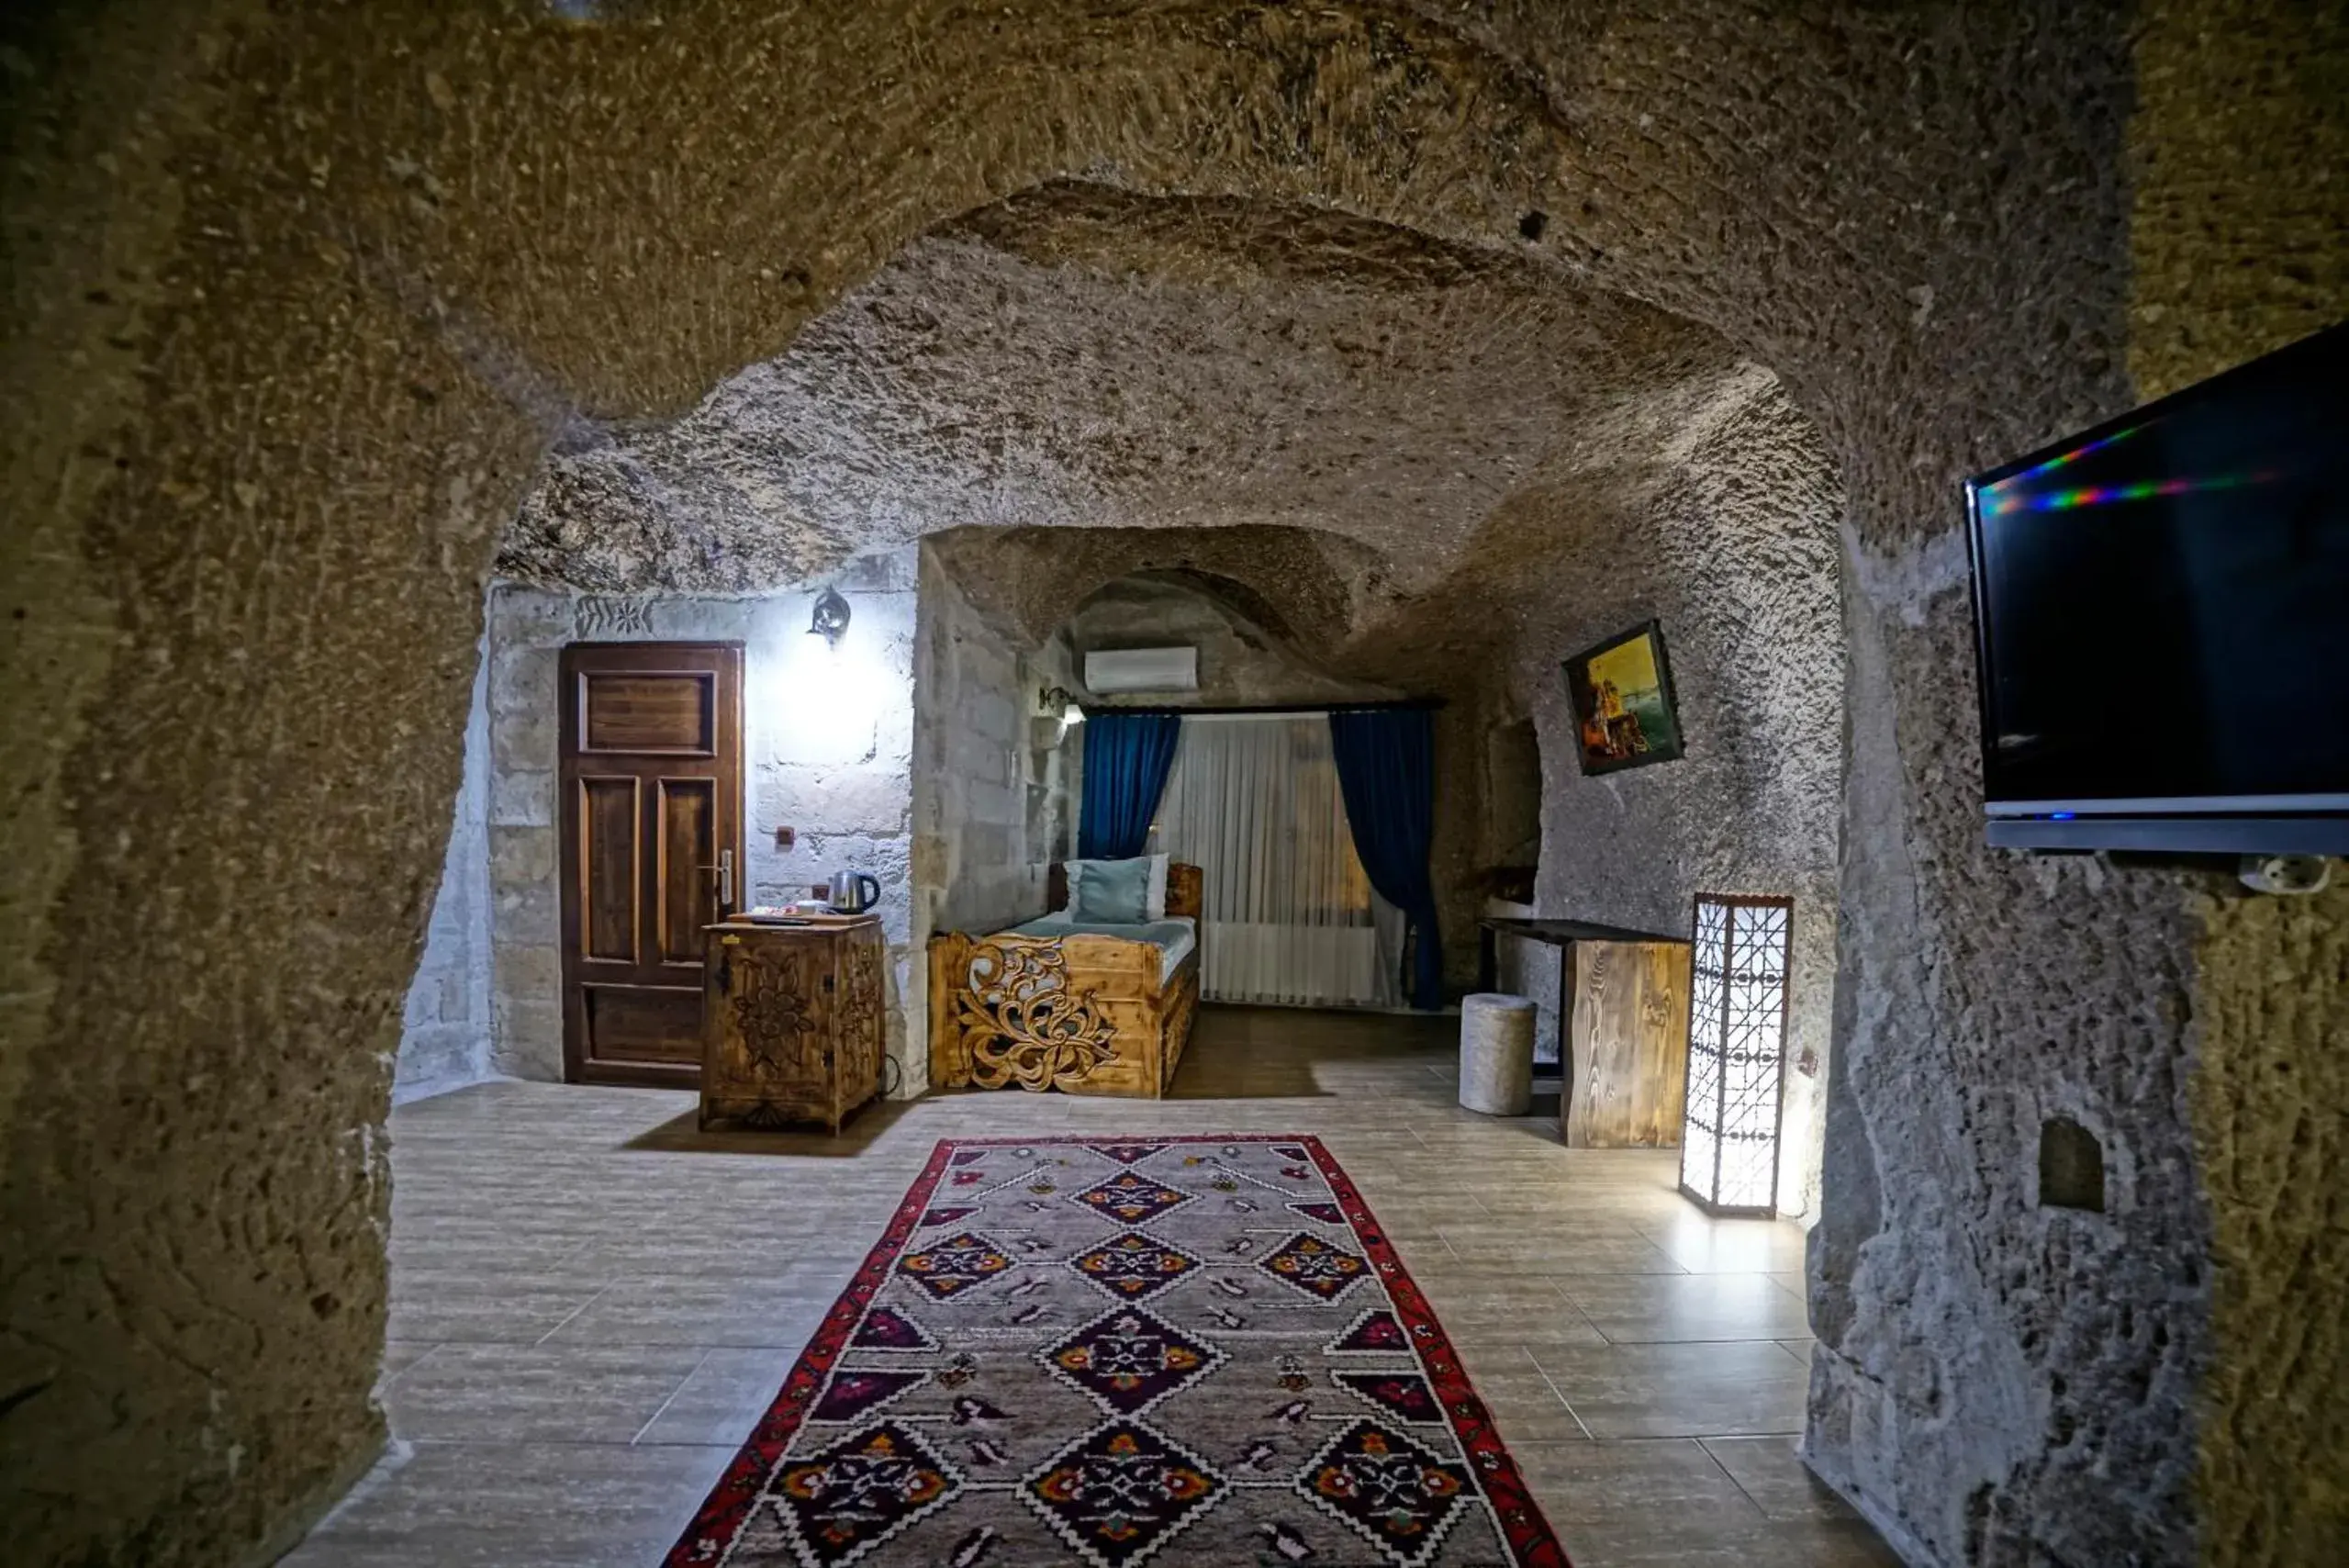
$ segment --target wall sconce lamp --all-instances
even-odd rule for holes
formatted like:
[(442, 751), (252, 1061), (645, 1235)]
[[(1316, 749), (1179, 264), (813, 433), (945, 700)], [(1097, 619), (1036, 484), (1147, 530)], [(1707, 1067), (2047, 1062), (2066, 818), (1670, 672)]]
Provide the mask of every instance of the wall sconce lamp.
[(824, 636), (830, 645), (836, 647), (848, 628), (851, 617), (850, 604), (835, 588), (828, 587), (815, 602), (809, 634)]
[(1790, 898), (1699, 894), (1694, 903), (1691, 1008), (1679, 1191), (1712, 1215), (1775, 1217), (1794, 901)]

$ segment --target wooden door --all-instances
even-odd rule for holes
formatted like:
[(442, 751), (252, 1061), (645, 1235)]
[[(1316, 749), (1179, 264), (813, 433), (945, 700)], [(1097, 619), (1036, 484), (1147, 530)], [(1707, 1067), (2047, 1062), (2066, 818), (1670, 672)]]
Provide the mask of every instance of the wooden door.
[(742, 834), (742, 648), (737, 643), (573, 644), (563, 650), (560, 667), (561, 913), (566, 1081), (698, 1088), (702, 1047), (704, 926), (745, 902)]

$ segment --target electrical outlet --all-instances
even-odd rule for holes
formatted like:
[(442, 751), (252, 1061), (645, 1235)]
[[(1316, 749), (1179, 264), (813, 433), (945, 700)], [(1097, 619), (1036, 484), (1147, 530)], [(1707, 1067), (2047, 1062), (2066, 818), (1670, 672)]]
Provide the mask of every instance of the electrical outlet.
[(792, 849), (796, 843), (796, 828), (787, 825), (781, 825), (775, 828), (774, 833), (776, 848), (785, 850)]

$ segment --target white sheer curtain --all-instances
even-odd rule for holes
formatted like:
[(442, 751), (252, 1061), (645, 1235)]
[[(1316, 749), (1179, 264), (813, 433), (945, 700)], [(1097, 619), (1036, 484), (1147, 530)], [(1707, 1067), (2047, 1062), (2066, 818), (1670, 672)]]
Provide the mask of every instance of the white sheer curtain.
[(1199, 933), (1202, 995), (1218, 1001), (1391, 1008), (1400, 1003), (1401, 915), (1373, 892), (1355, 854), (1323, 714), (1236, 716), (1187, 714), (1153, 833), (1156, 847), (1203, 868), (1203, 910)]

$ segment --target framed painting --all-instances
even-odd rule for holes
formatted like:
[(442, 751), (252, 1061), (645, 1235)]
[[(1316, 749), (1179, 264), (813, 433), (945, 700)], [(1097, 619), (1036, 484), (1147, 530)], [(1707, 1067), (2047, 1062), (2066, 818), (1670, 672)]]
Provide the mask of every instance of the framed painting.
[(1563, 667), (1573, 707), (1582, 772), (1590, 776), (1676, 759), (1684, 753), (1661, 622), (1650, 621), (1569, 658)]

